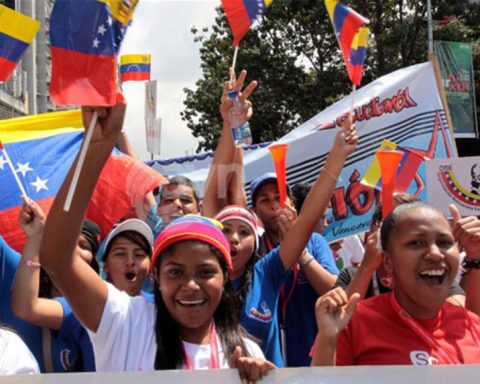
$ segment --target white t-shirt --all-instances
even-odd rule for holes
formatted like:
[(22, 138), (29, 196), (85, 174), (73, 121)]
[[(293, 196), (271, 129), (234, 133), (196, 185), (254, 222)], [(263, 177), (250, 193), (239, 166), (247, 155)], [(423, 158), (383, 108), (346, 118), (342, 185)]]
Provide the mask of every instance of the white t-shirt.
[(41, 373), (40, 372), (37, 362), (33, 355), (20, 337), (13, 332), (0, 328), (0, 375), (10, 375), (33, 374)]
[(338, 257), (342, 258), (344, 262), (344, 267), (354, 266), (360, 264), (363, 259), (364, 253), (365, 251), (362, 243), (358, 235), (353, 235), (345, 238), (343, 240), (342, 246), (337, 252)]
[[(131, 297), (127, 294), (118, 290), (112, 285), (107, 283), (108, 289), (108, 296), (99, 326), (96, 333), (89, 331), (90, 338), (94, 348), (96, 367), (97, 371), (154, 371), (154, 364), (157, 348), (154, 331), (156, 315), (156, 308), (154, 303), (149, 302), (142, 296)], [(185, 351), (190, 358), (194, 369), (207, 369), (210, 359), (210, 345), (197, 345), (184, 342)], [(263, 353), (258, 345), (249, 339), (243, 339), (247, 349), (251, 357), (264, 358)], [(220, 342), (218, 346), (220, 368), (230, 368), (223, 352)]]

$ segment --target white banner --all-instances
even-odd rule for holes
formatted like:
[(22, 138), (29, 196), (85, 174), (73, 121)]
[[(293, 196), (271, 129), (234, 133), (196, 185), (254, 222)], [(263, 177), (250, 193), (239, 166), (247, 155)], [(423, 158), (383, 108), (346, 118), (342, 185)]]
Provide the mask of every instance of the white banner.
[[(463, 384), (478, 384), (480, 369), (479, 365), (451, 366), (383, 366), (339, 367), (295, 368), (277, 369), (270, 371), (264, 379), (257, 382), (261, 384), (393, 384), (451, 384), (459, 381)], [(63, 384), (67, 381), (71, 384), (93, 384), (104, 383), (127, 384), (191, 383), (200, 384), (241, 384), (237, 370), (199, 370), (193, 371), (179, 370), (175, 371), (141, 372), (79, 373), (51, 374), (24, 376), (12, 376), (0, 377), (0, 384)]]
[(145, 81), (145, 119), (151, 118), (155, 118), (157, 110), (157, 80), (150, 81)]
[(146, 128), (147, 150), (150, 153), (156, 155), (160, 155), (161, 145), (161, 119), (156, 117), (157, 109), (157, 80), (154, 80), (145, 82), (145, 120)]
[(440, 159), (428, 161), (426, 169), (427, 181), (427, 201), (441, 211), (449, 218), (448, 204), (455, 204), (463, 216), (470, 215), (480, 216), (480, 157), (464, 157), (466, 158), (446, 159)]
[[(356, 151), (348, 158), (332, 199), (333, 222), (327, 227), (325, 235), (328, 241), (367, 230), (377, 196), (371, 188), (361, 185), (360, 181), (371, 161), (382, 140), (387, 139), (407, 148), (413, 148), (430, 158), (440, 158), (456, 156), (451, 134), (438, 91), (432, 63), (428, 62), (399, 70), (382, 77), (357, 91), (354, 96), (355, 114), (355, 122), (360, 138), (360, 143)], [(345, 120), (352, 105), (352, 96), (348, 96), (318, 114), (278, 141), (289, 144), (287, 159), (287, 180), (291, 186), (299, 182), (314, 182), (328, 154), (338, 127)], [(253, 179), (266, 172), (274, 171), (273, 162), (267, 148), (244, 154), (245, 176), (247, 192)], [(416, 180), (410, 187), (409, 192), (418, 195), (422, 200), (426, 200), (424, 166), (421, 165)], [(207, 167), (183, 174), (196, 182), (201, 192), (208, 173)]]

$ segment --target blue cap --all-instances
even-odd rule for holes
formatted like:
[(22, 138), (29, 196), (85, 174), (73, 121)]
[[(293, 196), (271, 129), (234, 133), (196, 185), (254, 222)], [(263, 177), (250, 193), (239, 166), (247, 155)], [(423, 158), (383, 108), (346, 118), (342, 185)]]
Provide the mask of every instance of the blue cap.
[[(250, 189), (250, 193), (252, 206), (254, 206), (254, 203), (256, 195), (261, 187), (267, 184), (273, 183), (277, 184), (277, 177), (276, 173), (272, 172), (268, 173), (266, 173), (258, 177), (251, 182)], [(286, 186), (288, 195), (291, 195), (291, 191), (290, 187), (287, 182)]]

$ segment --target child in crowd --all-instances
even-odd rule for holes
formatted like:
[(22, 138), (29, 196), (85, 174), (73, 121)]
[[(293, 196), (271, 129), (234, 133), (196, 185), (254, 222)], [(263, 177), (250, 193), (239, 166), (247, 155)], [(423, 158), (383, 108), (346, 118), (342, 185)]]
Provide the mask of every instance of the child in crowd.
[(450, 207), (454, 221), (453, 230), (444, 216), (434, 208), (421, 202), (414, 202), (396, 206), (382, 224), (380, 238), (386, 272), (394, 278), (393, 291), (361, 302), (357, 305), (361, 295), (354, 293), (349, 298), (343, 289), (337, 288), (319, 299), (316, 308), (319, 331), (313, 350), (313, 365), (389, 365), (406, 364), (421, 365), (444, 364), (480, 364), (480, 317), (464, 308), (447, 302), (451, 287), (459, 266), (459, 254), (456, 241), (461, 240), (467, 255), (463, 265), (471, 276), (466, 292), (468, 300), (478, 300), (478, 283), (480, 276), (480, 220), (474, 217), (462, 219), (454, 206)]
[[(125, 104), (121, 102), (112, 107), (96, 109), (99, 117), (85, 160), (76, 192), (76, 202), (67, 213), (62, 208), (73, 171), (69, 173), (54, 202), (47, 221), (40, 253), (40, 260), (55, 283), (62, 291), (82, 324), (89, 329), (94, 349), (98, 370), (146, 370), (184, 368), (190, 369), (203, 368), (238, 367), (241, 377), (253, 381), (257, 380), (274, 366), (262, 358), (259, 348), (245, 337), (236, 320), (236, 312), (228, 305), (231, 287), (228, 281), (228, 272), (231, 266), (228, 244), (222, 232), (211, 223), (200, 219), (187, 219), (178, 223), (174, 222), (164, 229), (157, 240), (152, 261), (152, 270), (156, 277), (155, 303), (148, 302), (143, 296), (131, 297), (105, 282), (74, 257), (75, 237), (79, 232), (82, 219), (101, 170), (114, 144), (123, 124)], [(93, 109), (83, 108), (84, 119), (87, 127), (93, 113)], [(55, 234), (56, 228), (64, 228), (66, 235), (60, 240)], [(165, 328), (168, 317), (172, 326)]]

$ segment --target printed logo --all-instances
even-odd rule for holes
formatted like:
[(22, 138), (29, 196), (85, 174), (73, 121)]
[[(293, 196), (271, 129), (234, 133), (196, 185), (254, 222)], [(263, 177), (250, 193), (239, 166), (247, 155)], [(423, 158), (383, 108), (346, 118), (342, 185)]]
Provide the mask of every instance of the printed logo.
[(410, 352), (410, 358), (413, 365), (421, 366), (432, 365), (438, 365), (439, 363), (438, 359), (434, 357), (429, 355), (426, 351), (415, 350)]
[(459, 205), (471, 210), (478, 211), (480, 210), (480, 168), (478, 164), (475, 164), (471, 167), (469, 180), (460, 177), (462, 173), (454, 172), (453, 165), (440, 165), (437, 173), (439, 182), (445, 193)]
[(268, 306), (268, 304), (264, 301), (262, 301), (260, 305), (261, 306), (261, 310), (257, 310), (256, 308), (251, 308), (249, 313), (249, 317), (250, 317), (261, 322), (267, 323), (272, 321), (272, 313)]
[(61, 364), (64, 370), (67, 371), (73, 371), (75, 367), (76, 361), (75, 357), (72, 354), (71, 350), (65, 348), (60, 351), (60, 358)]

